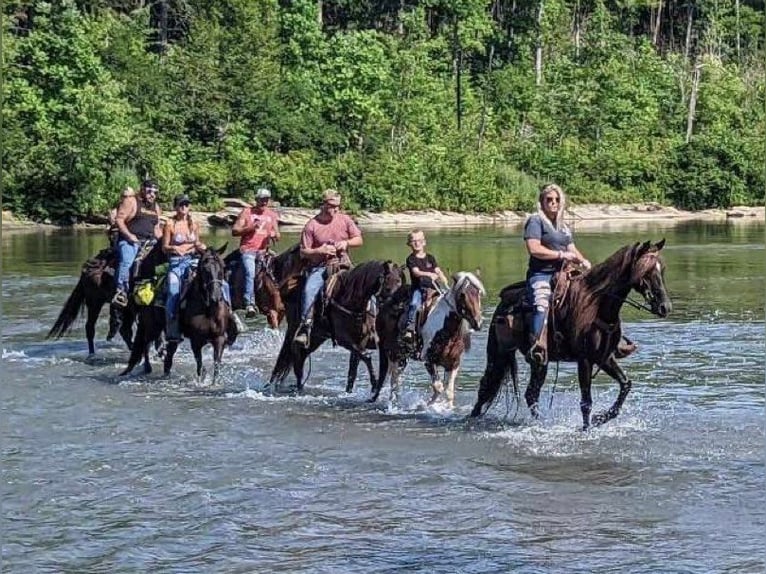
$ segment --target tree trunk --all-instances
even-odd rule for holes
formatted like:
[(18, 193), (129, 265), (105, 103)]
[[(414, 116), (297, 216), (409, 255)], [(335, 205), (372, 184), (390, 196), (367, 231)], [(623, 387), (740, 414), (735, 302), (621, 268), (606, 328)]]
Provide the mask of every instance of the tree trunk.
[(656, 19), (654, 24), (653, 37), (652, 42), (655, 47), (658, 45), (659, 33), (661, 26), (661, 17), (663, 6), (662, 0), (660, 0), (657, 9), (656, 15)]
[(735, 0), (736, 27), (736, 47), (737, 61), (739, 65), (741, 62), (741, 44), (740, 21), (740, 0)]
[(323, 0), (317, 0), (317, 22), (320, 28), (320, 30), (323, 26)]
[(542, 23), (544, 6), (544, 0), (540, 0), (539, 5), (537, 19), (537, 42), (535, 54), (535, 64), (536, 86), (540, 86), (542, 82), (542, 61), (543, 39)]
[(691, 90), (687, 119), (686, 143), (688, 144), (692, 137), (695, 117), (697, 97), (701, 75), (702, 64), (698, 61), (694, 65)]
[(462, 62), (462, 50), (459, 37), (459, 22), (456, 17), (454, 25), (454, 63), (456, 82), (456, 115), (458, 132), (460, 131), (462, 126), (462, 80), (461, 76)]
[(488, 62), (485, 85), (483, 92), (482, 110), (478, 140), (478, 149), (480, 150), (483, 143), (483, 139), (486, 127), (487, 107), (487, 93), (489, 80), (491, 77), (492, 67), (492, 63), (494, 52), (494, 44), (491, 44), (488, 58)]
[(688, 5), (688, 14), (686, 34), (685, 43), (684, 53), (684, 57), (688, 60), (690, 52), (691, 47), (692, 31), (693, 18), (694, 4), (690, 1)]

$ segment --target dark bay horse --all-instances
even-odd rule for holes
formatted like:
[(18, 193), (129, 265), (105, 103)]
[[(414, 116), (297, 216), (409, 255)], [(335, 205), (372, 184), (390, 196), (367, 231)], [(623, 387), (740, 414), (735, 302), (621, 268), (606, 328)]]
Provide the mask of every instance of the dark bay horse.
[[(223, 287), (225, 279), (225, 266), (221, 253), (225, 250), (225, 246), (217, 250), (208, 248), (200, 257), (195, 273), (182, 292), (182, 299), (179, 319), (179, 323), (182, 334), (188, 338), (196, 361), (198, 381), (204, 380), (204, 371), (202, 363), (202, 350), (207, 343), (213, 345), (214, 365), (213, 382), (217, 381), (224, 348), (230, 328), (230, 311), (223, 294)], [(161, 337), (165, 327), (165, 308), (157, 305), (149, 305), (141, 308), (138, 314), (138, 325), (134, 344), (128, 366), (120, 375), (127, 375), (138, 363), (142, 354), (146, 355), (150, 345)], [(164, 359), (164, 374), (169, 375), (172, 369), (173, 359), (178, 346), (177, 342), (168, 341)], [(145, 367), (145, 373), (151, 372), (151, 368)]]
[[(464, 352), (470, 348), (471, 329), (480, 330), (483, 322), (482, 313), (482, 298), (486, 293), (484, 286), (475, 274), (468, 272), (459, 272), (454, 275), (452, 287), (436, 301), (421, 330), (422, 346), (418, 358), (423, 361), (432, 383), (431, 404), (442, 397), (446, 390), (446, 398), (449, 406), (454, 407), (455, 383)], [(371, 401), (377, 400), (386, 378), (391, 377), (391, 402), (396, 403), (400, 390), (400, 378), (411, 350), (401, 342), (401, 334), (409, 300), (409, 288), (404, 287), (387, 302), (381, 305), (377, 326), (380, 339), (380, 376), (373, 390)], [(444, 369), (443, 380), (438, 375), (438, 368)]]
[[(574, 278), (559, 301), (555, 301), (548, 322), (548, 356), (553, 361), (577, 362), (583, 424), (583, 431), (591, 425), (601, 425), (617, 416), (633, 384), (616, 361), (615, 352), (622, 335), (619, 313), (632, 289), (642, 295), (650, 312), (664, 319), (671, 311), (672, 304), (664, 283), (664, 262), (658, 254), (665, 244), (663, 240), (653, 245), (649, 242), (625, 246), (587, 272)], [(523, 281), (504, 289), (492, 319), (487, 346), (487, 364), (478, 391), (478, 398), (470, 416), (476, 417), (486, 412), (497, 394), (501, 385), (510, 375), (514, 388), (518, 390), (518, 369), (516, 350), (526, 354), (530, 344), (524, 317), (516, 312), (522, 305), (526, 288)], [(619, 384), (619, 393), (613, 405), (608, 409), (591, 417), (591, 386), (594, 366), (602, 370)], [(547, 373), (547, 364), (532, 366), (530, 382), (525, 393), (526, 402), (533, 416), (539, 417), (539, 395)]]
[(300, 323), (300, 304), (302, 293), (302, 284), (293, 274), (285, 284), (287, 315), (287, 331), (270, 379), (270, 385), (275, 389), (283, 382), (292, 367), (296, 378), (298, 391), (304, 387), (303, 368), (306, 360), (325, 340), (329, 339), (359, 356), (367, 365), (372, 382), (376, 380), (371, 359), (367, 353), (368, 349), (377, 345), (377, 335), (375, 325), (377, 307), (375, 301), (383, 301), (398, 289), (401, 284), (403, 275), (401, 268), (391, 261), (368, 261), (347, 271), (339, 272), (325, 304), (315, 303), (314, 308), (314, 324), (307, 349), (294, 344), (293, 340)]
[[(110, 302), (115, 292), (115, 276), (117, 264), (117, 257), (113, 249), (104, 249), (95, 256), (86, 261), (82, 267), (78, 282), (63, 307), (57, 319), (46, 338), (59, 338), (68, 333), (85, 306), (87, 313), (85, 328), (89, 355), (95, 355), (95, 327), (102, 308)], [(117, 311), (118, 320), (113, 316), (110, 322), (110, 330), (106, 340), (111, 340), (118, 330), (130, 350), (132, 346), (134, 314), (131, 304), (121, 312)], [(142, 259), (136, 269), (136, 275), (153, 273), (153, 269), (166, 260), (160, 244), (156, 243)]]
[[(254, 292), (255, 305), (262, 314), (266, 317), (269, 327), (276, 329), (282, 321), (285, 315), (285, 308), (280, 291), (278, 278), (275, 272), (275, 256), (269, 253), (254, 280), (256, 285)], [(225, 261), (227, 272), (227, 280), (230, 286), (233, 309), (244, 309), (244, 269), (241, 263), (241, 253), (236, 250), (226, 256)]]

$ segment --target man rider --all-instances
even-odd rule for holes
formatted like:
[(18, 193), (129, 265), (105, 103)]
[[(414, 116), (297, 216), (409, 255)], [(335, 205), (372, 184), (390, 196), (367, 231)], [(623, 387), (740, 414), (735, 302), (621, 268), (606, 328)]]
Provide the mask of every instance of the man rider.
[(262, 287), (254, 283), (259, 279), (261, 270), (265, 262), (265, 257), (271, 240), (280, 240), (280, 233), (278, 227), (278, 214), (268, 207), (271, 195), (269, 189), (261, 188), (256, 192), (256, 205), (244, 208), (240, 213), (232, 228), (232, 235), (240, 238), (240, 249), (245, 278), (244, 293), (244, 301), (246, 308), (246, 317), (253, 317), (256, 313), (254, 305), (254, 292)]
[(111, 303), (120, 307), (125, 307), (128, 302), (127, 294), (129, 289), (130, 270), (142, 245), (147, 241), (155, 241), (163, 237), (160, 225), (161, 208), (157, 202), (157, 196), (158, 188), (155, 182), (148, 180), (143, 181), (137, 196), (128, 195), (123, 197), (117, 210), (115, 223), (119, 231), (118, 252), (119, 263), (117, 272), (116, 283), (117, 289)]
[(350, 217), (340, 212), (341, 194), (333, 189), (327, 189), (323, 195), (323, 202), (319, 213), (306, 224), (301, 235), (300, 248), (301, 257), (308, 262), (301, 309), (301, 324), (294, 339), (296, 344), (306, 347), (309, 343), (312, 315), (314, 302), (324, 286), (326, 274), (330, 274), (343, 267), (350, 267), (351, 263), (348, 253), (349, 248), (362, 246), (363, 242), (362, 233)]

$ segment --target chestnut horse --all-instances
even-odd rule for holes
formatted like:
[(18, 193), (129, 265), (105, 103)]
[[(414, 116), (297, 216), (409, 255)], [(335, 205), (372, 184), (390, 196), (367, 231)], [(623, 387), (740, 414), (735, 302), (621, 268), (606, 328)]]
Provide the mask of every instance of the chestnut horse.
[(368, 347), (377, 345), (377, 334), (375, 328), (377, 301), (384, 301), (401, 286), (403, 274), (401, 268), (391, 261), (368, 261), (351, 269), (338, 272), (328, 298), (324, 303), (318, 301), (314, 306), (314, 320), (307, 349), (293, 343), (293, 339), (300, 324), (300, 306), (302, 294), (302, 282), (294, 275), (286, 279), (284, 285), (288, 324), (284, 340), (270, 378), (272, 388), (277, 389), (292, 368), (297, 381), (297, 389), (301, 391), (304, 385), (303, 368), (306, 360), (327, 338), (351, 351), (352, 355), (357, 355), (367, 364), (372, 382), (376, 380), (371, 360), (367, 354)]
[[(87, 313), (85, 328), (89, 354), (91, 356), (95, 355), (95, 327), (103, 305), (109, 303), (115, 292), (115, 275), (118, 262), (114, 251), (109, 248), (101, 251), (83, 264), (78, 282), (65, 303), (55, 323), (45, 338), (59, 338), (68, 333), (85, 306)], [(107, 340), (111, 340), (118, 330), (129, 349), (132, 347), (134, 314), (133, 304), (129, 304), (125, 309), (113, 313)], [(153, 246), (146, 244), (142, 251), (147, 250), (146, 255), (136, 262), (136, 275), (153, 274), (154, 267), (164, 262), (166, 258), (158, 241)]]
[[(664, 262), (658, 254), (665, 244), (663, 240), (653, 245), (649, 242), (625, 246), (587, 272), (573, 279), (559, 300), (554, 301), (548, 321), (548, 357), (554, 361), (577, 362), (581, 401), (583, 431), (591, 425), (601, 425), (617, 416), (633, 384), (616, 361), (615, 352), (622, 335), (619, 313), (632, 289), (643, 295), (646, 305), (638, 305), (663, 319), (672, 311), (672, 304), (664, 283)], [(530, 345), (527, 323), (524, 319), (525, 283), (519, 282), (505, 288), (501, 293), (501, 301), (493, 314), (487, 346), (487, 364), (478, 391), (478, 398), (470, 416), (474, 417), (485, 413), (495, 398), (503, 381), (510, 375), (514, 388), (518, 390), (518, 369), (516, 350), (526, 354)], [(608, 409), (591, 417), (591, 387), (594, 365), (619, 383), (619, 393), (613, 405)], [(547, 364), (532, 366), (530, 382), (525, 393), (526, 402), (533, 416), (539, 418), (539, 395), (547, 373)]]
[[(254, 280), (256, 287), (254, 291), (254, 302), (259, 311), (266, 317), (269, 327), (276, 329), (283, 320), (285, 313), (285, 309), (280, 292), (278, 279), (274, 271), (274, 262), (276, 257), (270, 252), (265, 255), (264, 265), (260, 269)], [(245, 307), (243, 298), (244, 292), (244, 269), (241, 263), (241, 253), (238, 249), (226, 256), (225, 261), (227, 273), (227, 280), (231, 289), (232, 309), (241, 309)]]
[[(446, 390), (446, 399), (449, 406), (454, 407), (455, 384), (464, 352), (470, 349), (471, 330), (480, 330), (483, 322), (482, 313), (482, 298), (486, 293), (484, 286), (475, 274), (468, 272), (458, 272), (453, 277), (453, 286), (445, 293), (440, 295), (427, 317), (421, 331), (422, 346), (417, 358), (423, 361), (431, 380), (432, 393), (430, 404), (440, 399)], [(380, 376), (372, 392), (371, 401), (376, 402), (386, 378), (390, 376), (392, 404), (397, 402), (400, 389), (400, 377), (412, 350), (400, 341), (409, 301), (410, 289), (405, 286), (381, 307), (377, 325), (380, 338)], [(442, 380), (438, 375), (438, 367), (444, 371)]]

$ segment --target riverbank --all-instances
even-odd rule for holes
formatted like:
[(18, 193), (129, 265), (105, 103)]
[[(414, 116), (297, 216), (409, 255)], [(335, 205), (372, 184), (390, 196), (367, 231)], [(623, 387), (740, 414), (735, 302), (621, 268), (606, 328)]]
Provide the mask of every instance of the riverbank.
[[(763, 207), (737, 206), (726, 210), (716, 209), (697, 211), (686, 211), (653, 203), (640, 204), (618, 204), (614, 205), (592, 204), (569, 207), (568, 218), (570, 223), (579, 229), (623, 229), (636, 225), (657, 222), (669, 224), (698, 221), (766, 222), (766, 211)], [(370, 230), (403, 229), (421, 228), (426, 229), (453, 228), (465, 228), (485, 226), (521, 226), (529, 214), (524, 212), (504, 211), (488, 214), (465, 214), (432, 210), (421, 210), (396, 213), (381, 213), (363, 212), (353, 217), (362, 228)], [(35, 231), (65, 227), (80, 228), (97, 228), (106, 226), (106, 218), (94, 218), (88, 222), (64, 226), (21, 219), (4, 210), (2, 216), (2, 232)], [(244, 203), (236, 199), (228, 199), (224, 209), (214, 213), (197, 211), (195, 215), (204, 233), (217, 228), (226, 228), (232, 224)], [(292, 228), (299, 229), (317, 213), (316, 209), (297, 208), (277, 206), (281, 225), (288, 229)]]

